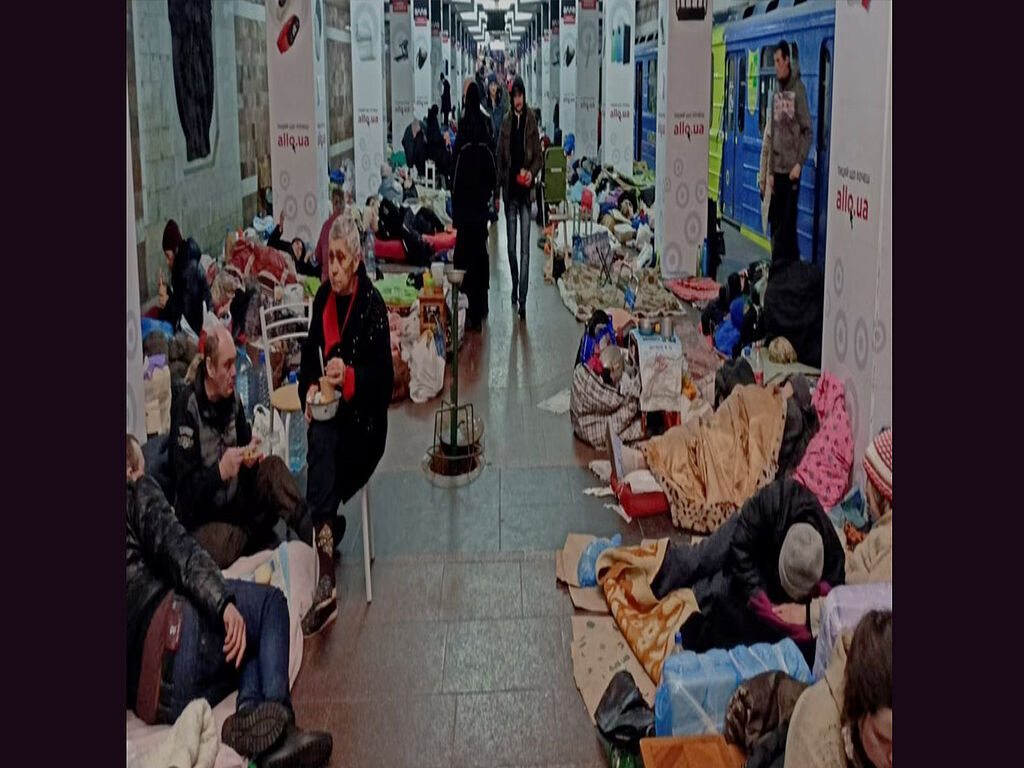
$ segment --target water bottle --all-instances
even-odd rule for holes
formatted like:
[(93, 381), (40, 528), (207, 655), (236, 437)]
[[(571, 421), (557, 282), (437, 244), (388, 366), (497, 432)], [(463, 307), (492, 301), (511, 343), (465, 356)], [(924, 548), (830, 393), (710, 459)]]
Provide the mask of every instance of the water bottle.
[(252, 365), (244, 347), (237, 347), (236, 375), (236, 388), (247, 420), (251, 422), (252, 416), (252, 406), (249, 395), (250, 387), (250, 378)]
[(375, 239), (372, 231), (368, 229), (366, 235), (364, 245), (364, 254), (367, 273), (371, 281), (376, 280), (377, 270), (377, 264), (375, 256)]
[[(302, 413), (293, 413), (290, 418), (288, 439), (289, 461), (289, 469), (294, 474), (301, 472), (306, 460), (306, 425)], [(297, 385), (297, 372), (293, 370), (289, 375), (289, 385)]]
[(674, 645), (670, 655), (678, 654), (683, 652), (684, 650), (682, 643), (682, 636), (681, 631), (675, 632)]
[(270, 400), (267, 365), (265, 352), (261, 350), (259, 358), (259, 364), (257, 372), (256, 391), (250, 393), (253, 405), (260, 404), (264, 405), (269, 411), (270, 407)]

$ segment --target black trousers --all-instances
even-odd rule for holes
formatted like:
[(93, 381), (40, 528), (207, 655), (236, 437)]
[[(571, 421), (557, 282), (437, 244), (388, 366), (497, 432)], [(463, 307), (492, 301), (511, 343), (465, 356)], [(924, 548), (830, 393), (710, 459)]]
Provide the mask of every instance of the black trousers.
[(797, 220), (799, 185), (799, 179), (795, 181), (790, 180), (788, 173), (775, 173), (774, 184), (769, 214), (772, 236), (772, 265), (800, 259), (797, 241)]
[(486, 220), (478, 223), (464, 223), (458, 228), (454, 253), (455, 268), (466, 270), (462, 290), (467, 296), (468, 302), (467, 321), (478, 324), (488, 315), (489, 255), (487, 251), (488, 227)]

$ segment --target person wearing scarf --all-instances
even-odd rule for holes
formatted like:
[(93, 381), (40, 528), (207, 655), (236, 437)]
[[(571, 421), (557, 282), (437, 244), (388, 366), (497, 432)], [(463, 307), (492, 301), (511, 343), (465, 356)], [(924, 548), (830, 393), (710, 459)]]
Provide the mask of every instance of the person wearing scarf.
[[(305, 635), (316, 634), (337, 616), (337, 604), (334, 559), (335, 542), (344, 536), (345, 518), (337, 516), (338, 508), (366, 484), (384, 453), (387, 433), (387, 415), (394, 381), (388, 313), (383, 299), (368, 277), (363, 260), (358, 230), (351, 216), (339, 216), (330, 227), (328, 255), (329, 280), (323, 283), (314, 298), (309, 333), (303, 347), (298, 378), (299, 395), (308, 426), (308, 466), (307, 499), (314, 527), (314, 546), (318, 559), (318, 575), (312, 607), (302, 622)], [(313, 421), (309, 401), (318, 390), (322, 374), (330, 380), (342, 401), (334, 418), (327, 421)]]

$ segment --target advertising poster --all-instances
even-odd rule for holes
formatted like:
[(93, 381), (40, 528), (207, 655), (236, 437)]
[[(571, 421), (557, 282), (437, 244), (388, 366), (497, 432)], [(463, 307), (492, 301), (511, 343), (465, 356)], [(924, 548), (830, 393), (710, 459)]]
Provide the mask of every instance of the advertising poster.
[[(550, 30), (546, 24), (542, 32), (540, 71), (540, 80), (538, 92), (538, 99), (535, 103), (540, 106), (542, 113), (542, 123), (548, 130), (549, 134), (553, 136), (552, 106), (550, 96), (550, 90), (551, 68), (550, 64), (551, 46), (551, 39)], [(548, 14), (545, 9), (544, 14)]]
[(432, 90), (430, 57), (431, 53), (431, 38), (429, 8), (429, 0), (413, 0), (413, 23), (411, 33), (412, 42), (410, 46), (413, 72), (413, 117), (424, 120), (431, 103)]
[(441, 106), (441, 87), (440, 76), (443, 70), (442, 40), (441, 25), (441, 0), (430, 0), (430, 17), (431, 39), (430, 70), (431, 104)]
[(577, 58), (575, 134), (576, 138), (576, 151), (578, 155), (597, 159), (597, 137), (600, 61), (599, 13), (597, 0), (579, 0), (579, 11), (577, 28)]
[(561, 23), (559, 39), (560, 51), (559, 99), (560, 103), (560, 124), (563, 134), (563, 141), (571, 134), (576, 135), (576, 108), (577, 68), (578, 52), (577, 47), (576, 0), (561, 0)]
[(390, 27), (392, 143), (393, 148), (400, 147), (402, 138), (413, 116), (413, 62), (415, 54), (412, 45), (410, 12), (409, 3), (404, 0), (393, 0), (391, 8)]
[[(551, 36), (548, 55), (549, 54), (548, 79), (545, 85), (549, 119), (548, 121), (552, 128), (552, 137), (556, 128), (555, 113), (557, 106), (558, 116), (557, 127), (561, 127), (560, 87), (561, 57), (559, 20), (557, 15), (558, 7), (558, 0), (552, 0), (554, 6), (551, 21)], [(565, 136), (563, 131), (563, 142)]]
[(143, 351), (141, 326), (140, 287), (136, 238), (135, 207), (128, 104), (126, 92), (126, 201), (127, 205), (126, 254), (126, 432), (136, 437), (143, 444), (147, 437), (145, 410), (145, 398), (143, 374)]
[[(659, 5), (658, 127), (656, 145), (656, 245), (661, 257), (661, 272), (665, 279), (695, 274), (706, 235), (710, 100), (712, 14), (709, 0), (695, 0), (687, 3), (664, 3)], [(672, 75), (670, 88), (667, 75), (670, 71)]]
[(266, 7), (267, 59), (271, 140), (272, 187), (276, 213), (284, 212), (284, 231), (288, 237), (298, 237), (307, 242), (315, 242), (328, 208), (327, 120), (324, 55), (324, 23), (323, 0), (294, 0), (282, 7), (272, 0), (268, 0)]
[[(635, 3), (631, 0), (604, 0), (603, 53), (600, 58), (603, 66), (603, 98), (601, 106), (602, 136), (601, 155), (604, 163), (609, 163), (620, 173), (632, 174), (635, 88), (635, 67), (633, 55), (635, 22)], [(659, 60), (663, 54), (659, 46)]]
[[(452, 62), (454, 61), (453, 50), (453, 44), (450, 27), (450, 6), (447, 4), (443, 4), (441, 17), (442, 21), (441, 46), (442, 48), (442, 68), (441, 70), (451, 86), (450, 92), (454, 103), (454, 96), (457, 91), (457, 87), (453, 78), (454, 74), (452, 67)], [(440, 107), (440, 99), (438, 103)]]
[(844, 386), (855, 446), (855, 482), (864, 482), (861, 460), (867, 445), (883, 427), (892, 427), (892, 9), (889, 3), (836, 2), (835, 39), (835, 61), (856, 61), (858, 66), (834, 68), (831, 131), (829, 139), (824, 318), (821, 367), (835, 373)]
[(383, 51), (384, 7), (378, 0), (351, 0), (352, 43), (351, 48), (353, 96), (355, 196), (360, 202), (378, 191), (381, 180), (381, 166), (384, 161), (384, 140), (381, 128), (385, 118), (384, 111), (383, 92), (379, 87), (380, 79), (384, 77)]

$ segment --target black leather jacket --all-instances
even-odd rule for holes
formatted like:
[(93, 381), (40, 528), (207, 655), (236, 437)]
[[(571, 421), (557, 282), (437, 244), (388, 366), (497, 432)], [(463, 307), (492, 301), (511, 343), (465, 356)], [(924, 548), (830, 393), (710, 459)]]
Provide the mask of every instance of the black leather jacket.
[(171, 589), (187, 599), (210, 620), (219, 624), (225, 605), (235, 599), (213, 559), (181, 525), (156, 481), (152, 477), (145, 476), (135, 483), (127, 483), (126, 563), (128, 672), (128, 701), (134, 702), (141, 660), (142, 647), (152, 614), (165, 594)]

